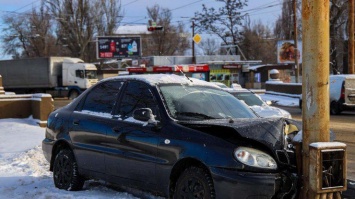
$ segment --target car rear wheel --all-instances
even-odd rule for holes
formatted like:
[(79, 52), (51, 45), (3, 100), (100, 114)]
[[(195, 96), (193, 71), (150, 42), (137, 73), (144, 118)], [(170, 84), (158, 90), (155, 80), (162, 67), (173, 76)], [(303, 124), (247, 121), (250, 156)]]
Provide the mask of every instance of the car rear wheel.
[(211, 176), (205, 171), (201, 168), (195, 167), (191, 167), (189, 168), (188, 168), (182, 173), (177, 182), (175, 191), (173, 197), (175, 199), (187, 199), (191, 198), (198, 199), (211, 199), (215, 198), (215, 193)]
[(335, 101), (333, 101), (332, 103), (331, 101), (330, 109), (330, 113), (333, 115), (339, 115), (341, 112), (342, 111), (339, 103)]
[(53, 177), (55, 186), (60, 189), (64, 189), (70, 191), (81, 190), (84, 184), (84, 178), (79, 175), (77, 163), (72, 152), (73, 151), (67, 150), (69, 149), (64, 149), (59, 152), (56, 157), (54, 162), (53, 169)]

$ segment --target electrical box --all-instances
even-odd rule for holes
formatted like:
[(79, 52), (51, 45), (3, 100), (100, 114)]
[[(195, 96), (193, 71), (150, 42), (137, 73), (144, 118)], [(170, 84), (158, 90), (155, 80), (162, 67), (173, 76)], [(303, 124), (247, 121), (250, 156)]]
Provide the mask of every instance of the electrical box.
[(310, 165), (309, 169), (310, 181), (310, 186), (312, 190), (318, 193), (322, 193), (344, 191), (347, 189), (346, 176), (346, 144), (338, 142), (318, 142), (314, 143), (311, 143), (309, 148), (310, 156)]

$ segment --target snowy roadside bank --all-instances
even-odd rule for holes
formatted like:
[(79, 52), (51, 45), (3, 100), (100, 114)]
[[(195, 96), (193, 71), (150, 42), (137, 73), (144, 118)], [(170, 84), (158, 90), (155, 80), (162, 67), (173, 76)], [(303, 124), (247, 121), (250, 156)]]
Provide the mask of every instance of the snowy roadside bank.
[(38, 126), (37, 121), (30, 118), (27, 119), (0, 119), (0, 195), (0, 199), (6, 199), (11, 198), (16, 199), (29, 198), (44, 199), (49, 198), (53, 199), (60, 198), (72, 199), (76, 198), (83, 199), (98, 199), (108, 198), (125, 199), (148, 198), (158, 198), (147, 193), (131, 189), (122, 189), (112, 186), (108, 186), (104, 182), (91, 180), (85, 183), (83, 191), (71, 192), (58, 189), (54, 187), (52, 172), (49, 172), (49, 165), (42, 154), (41, 143), (44, 137), (45, 129)]

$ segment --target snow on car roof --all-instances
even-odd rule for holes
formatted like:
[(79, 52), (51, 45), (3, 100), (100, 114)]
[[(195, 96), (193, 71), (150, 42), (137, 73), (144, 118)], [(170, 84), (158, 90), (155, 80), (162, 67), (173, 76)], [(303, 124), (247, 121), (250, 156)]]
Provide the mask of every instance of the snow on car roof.
[(142, 75), (136, 75), (118, 76), (105, 79), (105, 80), (114, 79), (121, 79), (119, 80), (125, 79), (138, 80), (143, 81), (153, 86), (160, 84), (175, 84), (173, 83), (180, 84), (192, 85), (207, 86), (216, 88), (220, 88), (218, 86), (205, 81), (194, 78), (188, 78), (184, 76), (181, 76), (173, 74), (144, 74)]
[(230, 90), (227, 90), (231, 93), (248, 92), (253, 92), (249, 90), (244, 88), (234, 88)]

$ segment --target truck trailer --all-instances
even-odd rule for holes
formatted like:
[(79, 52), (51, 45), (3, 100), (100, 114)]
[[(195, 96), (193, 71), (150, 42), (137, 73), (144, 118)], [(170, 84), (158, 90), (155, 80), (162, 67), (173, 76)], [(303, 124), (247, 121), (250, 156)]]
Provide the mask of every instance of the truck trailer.
[(80, 93), (98, 82), (97, 75), (97, 69), (95, 65), (88, 63), (84, 63), (83, 60), (77, 58), (63, 57), (47, 57), (45, 58), (31, 58), (27, 59), (5, 60), (0, 60), (0, 74), (3, 78), (3, 86), (6, 91), (14, 92), (18, 94), (35, 93), (48, 93), (55, 97), (67, 97), (70, 99), (76, 98)]

